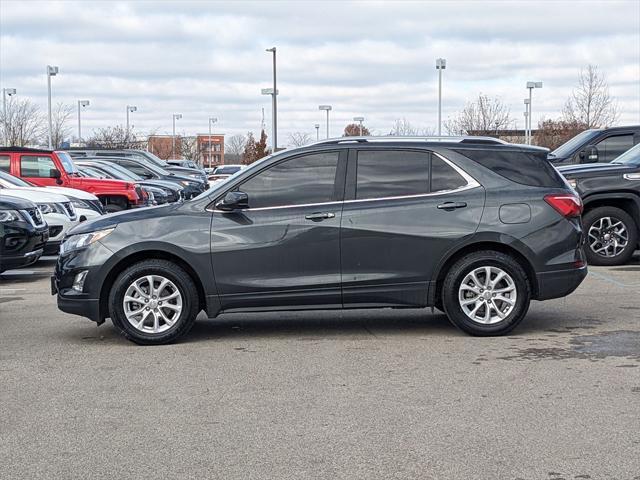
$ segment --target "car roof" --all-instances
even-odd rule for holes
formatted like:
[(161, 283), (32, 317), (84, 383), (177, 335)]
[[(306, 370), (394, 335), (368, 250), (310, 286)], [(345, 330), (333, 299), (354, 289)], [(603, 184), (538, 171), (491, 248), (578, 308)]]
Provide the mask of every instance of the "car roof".
[(17, 152), (24, 153), (22, 152), (29, 153), (44, 153), (49, 154), (54, 152), (54, 150), (48, 149), (35, 148), (25, 147), (13, 147), (0, 147), (0, 152)]

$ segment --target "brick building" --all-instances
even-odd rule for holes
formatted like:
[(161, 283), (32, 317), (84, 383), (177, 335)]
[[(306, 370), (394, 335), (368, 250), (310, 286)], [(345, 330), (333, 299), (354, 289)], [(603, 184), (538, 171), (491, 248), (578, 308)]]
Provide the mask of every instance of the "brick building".
[(205, 167), (212, 167), (224, 164), (224, 134), (212, 134), (210, 137), (209, 134), (198, 134), (197, 137), (198, 163)]
[(165, 160), (182, 158), (181, 152), (182, 148), (182, 143), (180, 135), (175, 137), (175, 148), (172, 140), (174, 136), (168, 135), (153, 135), (148, 137), (147, 146), (148, 151)]

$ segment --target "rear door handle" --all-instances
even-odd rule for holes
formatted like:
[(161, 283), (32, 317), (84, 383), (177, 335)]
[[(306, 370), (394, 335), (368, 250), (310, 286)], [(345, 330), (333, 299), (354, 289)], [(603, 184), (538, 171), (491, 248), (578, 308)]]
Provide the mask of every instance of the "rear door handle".
[(437, 206), (438, 209), (448, 210), (452, 210), (460, 208), (464, 208), (468, 205), (467, 204), (466, 202), (446, 202)]
[(306, 219), (311, 220), (319, 220), (333, 218), (335, 217), (335, 214), (330, 212), (318, 212), (310, 214), (309, 214), (305, 216)]

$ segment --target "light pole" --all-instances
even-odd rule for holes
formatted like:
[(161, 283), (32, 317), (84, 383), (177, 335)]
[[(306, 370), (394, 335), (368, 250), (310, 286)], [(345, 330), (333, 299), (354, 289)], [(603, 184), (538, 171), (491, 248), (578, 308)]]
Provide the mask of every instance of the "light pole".
[(9, 141), (7, 113), (6, 106), (7, 108), (7, 96), (11, 96), (16, 94), (16, 88), (2, 88), (3, 96), (3, 126), (4, 140), (5, 146), (10, 146)]
[(272, 107), (272, 127), (273, 149), (274, 154), (277, 150), (277, 95), (276, 72), (276, 47), (272, 47), (265, 50), (268, 52), (272, 52), (273, 64), (273, 84)]
[(48, 96), (48, 144), (49, 148), (53, 148), (52, 141), (53, 130), (52, 117), (52, 111), (51, 88), (51, 77), (57, 75), (60, 69), (56, 66), (51, 66), (47, 65), (47, 74)]
[(315, 124), (314, 126), (316, 130), (316, 140), (319, 141), (319, 134), (320, 124)]
[(86, 107), (90, 105), (90, 101), (88, 100), (78, 100), (78, 140), (79, 144), (82, 140), (81, 129), (81, 109), (82, 107)]
[(209, 117), (208, 128), (209, 126), (209, 139), (208, 137), (209, 145), (209, 167), (211, 167), (212, 151), (212, 143), (211, 139), (212, 133), (211, 129), (212, 125), (218, 121), (217, 117)]
[(329, 113), (332, 109), (332, 105), (319, 105), (319, 110), (325, 110), (326, 112), (326, 137), (328, 140), (329, 136)]
[(524, 99), (525, 109), (524, 115), (525, 117), (525, 143), (529, 145), (529, 115), (530, 101), (529, 97)]
[(529, 91), (529, 105), (528, 126), (529, 124), (528, 133), (529, 131), (528, 138), (528, 144), (531, 144), (532, 140), (532, 90), (535, 88), (542, 88), (543, 84), (542, 82), (527, 82), (526, 87)]
[(362, 136), (363, 136), (363, 125), (364, 117), (360, 116), (358, 117), (353, 117), (353, 120), (357, 122), (359, 122), (359, 135)]
[(126, 108), (126, 125), (127, 137), (129, 132), (130, 127), (129, 114), (137, 111), (137, 106), (133, 106), (127, 105)]
[(173, 120), (173, 125), (172, 146), (172, 158), (175, 158), (175, 135), (176, 137), (175, 128), (175, 124), (176, 120), (178, 120), (182, 118), (182, 114), (173, 114), (172, 118)]
[(439, 74), (438, 99), (438, 136), (441, 136), (441, 121), (442, 99), (442, 72), (446, 67), (446, 59), (442, 58), (438, 58), (436, 61), (436, 68)]

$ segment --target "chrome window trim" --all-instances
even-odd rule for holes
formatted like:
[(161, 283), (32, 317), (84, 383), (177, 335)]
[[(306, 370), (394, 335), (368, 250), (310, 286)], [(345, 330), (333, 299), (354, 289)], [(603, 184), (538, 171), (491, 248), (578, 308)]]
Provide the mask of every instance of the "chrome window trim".
[[(439, 196), (440, 195), (447, 195), (477, 188), (482, 185), (465, 171), (449, 160), (437, 152), (430, 151), (431, 154), (436, 156), (445, 162), (464, 178), (467, 184), (458, 188), (451, 190), (441, 190), (441, 191), (418, 194), (395, 196), (337, 201), (316, 203), (283, 205), (270, 207), (248, 208), (239, 211), (259, 211), (274, 210), (288, 208), (302, 208), (320, 206), (336, 205), (354, 203), (394, 200)], [(216, 213), (234, 213), (238, 211), (229, 211), (219, 210), (215, 208), (206, 208), (206, 211)]]

